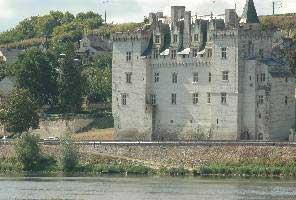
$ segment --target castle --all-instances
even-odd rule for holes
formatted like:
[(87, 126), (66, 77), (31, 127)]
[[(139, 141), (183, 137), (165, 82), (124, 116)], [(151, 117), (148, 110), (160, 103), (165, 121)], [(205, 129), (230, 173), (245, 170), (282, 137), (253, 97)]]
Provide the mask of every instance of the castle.
[(185, 6), (172, 6), (171, 11), (171, 17), (165, 17), (161, 12), (149, 14), (149, 24), (134, 32), (116, 33), (112, 36), (113, 43), (112, 92), (112, 107), (117, 138), (121, 140), (197, 140), (201, 139), (220, 140), (288, 140), (290, 129), (294, 128), (295, 120), (295, 100), (294, 79), (287, 65), (275, 59), (271, 56), (273, 32), (261, 30), (253, 0), (247, 0), (242, 16), (238, 17), (234, 9), (225, 9), (225, 19), (214, 18), (212, 14), (208, 19), (191, 16), (191, 12), (185, 10)]

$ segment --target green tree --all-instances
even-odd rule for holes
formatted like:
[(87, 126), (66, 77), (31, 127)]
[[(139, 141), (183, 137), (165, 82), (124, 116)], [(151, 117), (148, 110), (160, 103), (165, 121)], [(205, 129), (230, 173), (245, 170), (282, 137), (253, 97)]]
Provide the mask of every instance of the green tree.
[(59, 96), (59, 102), (61, 110), (61, 111), (66, 112), (76, 112), (80, 111), (81, 105), (82, 90), (81, 83), (81, 73), (79, 60), (76, 59), (75, 50), (75, 49), (72, 43), (67, 43), (63, 50), (62, 54), (64, 55), (59, 61), (59, 76), (58, 80)]
[(29, 133), (25, 133), (18, 139), (14, 146), (16, 156), (18, 160), (22, 164), (23, 170), (28, 171), (34, 171), (40, 168), (40, 164), (42, 159), (42, 157), (39, 144), (37, 143), (41, 140), (40, 139), (39, 137)]
[(91, 102), (110, 102), (112, 97), (112, 75), (111, 68), (105, 68), (101, 69), (94, 67), (88, 67), (82, 71), (82, 75), (84, 82), (83, 87), (83, 91), (84, 95), (86, 95)]
[(15, 89), (9, 97), (5, 102), (5, 103), (1, 105), (0, 114), (2, 123), (4, 123), (6, 128), (9, 132), (21, 134), (21, 133), (26, 132), (31, 128), (33, 129), (38, 128), (39, 123), (39, 119), (37, 111), (37, 107), (35, 102), (31, 96), (30, 92), (28, 90), (22, 89)]
[(93, 63), (94, 67), (101, 68), (101, 69), (104, 68), (111, 68), (112, 66), (112, 53), (103, 53), (105, 54), (98, 55), (98, 56), (94, 58)]
[(55, 101), (57, 94), (57, 84), (56, 80), (57, 74), (55, 68), (57, 64), (57, 60), (54, 55), (48, 52), (43, 52), (41, 49), (33, 48), (28, 50), (23, 54), (19, 55), (18, 60), (16, 64), (16, 71), (17, 83), (20, 88), (23, 88), (28, 90), (33, 98), (35, 99), (39, 106), (48, 105), (52, 105)]
[(77, 166), (79, 157), (79, 148), (75, 143), (73, 139), (68, 135), (67, 135), (63, 137), (62, 136), (60, 143), (60, 156), (59, 160), (63, 170), (66, 172), (73, 171), (73, 169)]

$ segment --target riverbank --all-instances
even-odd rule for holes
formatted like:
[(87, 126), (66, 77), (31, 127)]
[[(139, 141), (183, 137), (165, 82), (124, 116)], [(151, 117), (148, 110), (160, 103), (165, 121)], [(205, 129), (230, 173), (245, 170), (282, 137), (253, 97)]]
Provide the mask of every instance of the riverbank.
[(287, 166), (278, 164), (274, 166), (257, 163), (242, 163), (238, 164), (230, 163), (224, 164), (220, 163), (204, 165), (194, 169), (187, 169), (181, 166), (176, 168), (168, 168), (163, 166), (158, 168), (153, 168), (144, 164), (137, 162), (132, 163), (126, 160), (121, 160), (108, 157), (98, 157), (90, 162), (80, 159), (79, 163), (71, 172), (63, 172), (62, 168), (59, 164), (58, 161), (53, 158), (49, 158), (44, 164), (40, 166), (40, 171), (26, 172), (22, 170), (22, 166), (14, 157), (6, 158), (2, 157), (0, 160), (0, 174), (5, 174), (9, 175), (18, 174), (36, 174), (49, 176), (73, 174), (77, 176), (92, 176), (116, 174), (126, 176), (132, 175), (165, 176), (230, 176), (253, 177), (296, 177), (296, 165), (289, 165)]
[[(267, 146), (246, 145), (242, 144), (236, 145), (231, 144), (219, 145), (188, 145), (178, 144), (164, 145), (135, 144), (131, 145), (115, 144), (101, 145), (97, 145), (84, 145), (80, 146), (79, 157), (79, 165), (73, 171), (74, 173), (95, 175), (106, 174), (120, 174), (124, 175), (139, 174), (143, 175), (186, 176), (206, 176), (210, 175), (229, 176), (287, 176), (296, 177), (296, 149), (295, 145)], [(0, 145), (0, 173), (6, 173), (15, 172), (22, 173), (21, 167), (15, 159), (13, 146), (9, 145)], [(58, 161), (59, 153), (59, 146), (51, 145), (42, 145), (41, 148), (43, 154), (50, 158), (45, 164), (46, 167), (40, 172), (49, 173), (62, 173), (62, 169), (59, 165)]]

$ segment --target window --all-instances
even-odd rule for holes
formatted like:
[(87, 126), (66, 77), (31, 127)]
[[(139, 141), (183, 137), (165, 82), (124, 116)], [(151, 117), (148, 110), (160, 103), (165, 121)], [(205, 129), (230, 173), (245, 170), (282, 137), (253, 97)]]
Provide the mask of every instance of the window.
[(198, 93), (194, 93), (193, 96), (193, 104), (197, 104), (198, 102)]
[(126, 83), (131, 83), (132, 81), (131, 82), (132, 74), (133, 73), (129, 72), (127, 73), (126, 74)]
[(129, 62), (131, 61), (131, 52), (126, 52), (126, 61)]
[(159, 76), (160, 78), (159, 73), (155, 73), (154, 75), (154, 79), (156, 83), (159, 82)]
[(176, 99), (177, 101), (176, 97), (176, 93), (172, 93), (174, 94), (171, 94), (171, 101), (172, 105), (176, 105), (177, 102)]
[(259, 113), (259, 119), (263, 118), (262, 117), (261, 113)]
[(207, 55), (208, 57), (212, 57), (212, 49), (208, 49), (207, 51)]
[(153, 57), (154, 59), (158, 59), (159, 53), (159, 49), (154, 49), (153, 53)]
[(286, 95), (285, 100), (285, 104), (288, 105), (288, 97)]
[(198, 35), (199, 36), (198, 34), (194, 34), (194, 40), (195, 42), (199, 41)]
[(178, 77), (177, 73), (173, 73), (172, 76), (172, 83), (177, 83), (178, 79)]
[(208, 79), (210, 83), (212, 79), (212, 74), (210, 73), (209, 72)]
[(222, 48), (222, 59), (227, 59), (227, 49), (226, 48)]
[(265, 73), (261, 73), (261, 82), (265, 82), (266, 78), (265, 80), (266, 76), (265, 78)]
[(259, 104), (264, 104), (264, 96), (260, 95), (259, 98)]
[(285, 80), (286, 83), (288, 83), (288, 77), (286, 77)]
[(211, 103), (211, 93), (207, 93), (207, 103)]
[(198, 53), (197, 49), (192, 49), (193, 53), (193, 57), (197, 57), (197, 53)]
[(176, 58), (176, 50), (171, 50), (171, 58), (174, 59)]
[(228, 71), (223, 71), (222, 76), (222, 80), (224, 81), (228, 81), (229, 79), (229, 75), (228, 77), (229, 73)]
[(262, 58), (264, 57), (264, 50), (263, 49), (259, 49), (259, 57)]
[(156, 35), (155, 38), (155, 42), (156, 44), (160, 44), (160, 35)]
[(257, 74), (257, 82), (259, 82), (259, 74)]
[(122, 94), (121, 97), (121, 101), (122, 105), (127, 105), (127, 94)]
[(221, 102), (222, 104), (226, 104), (227, 102), (227, 94), (225, 93), (221, 93)]
[(193, 77), (193, 83), (197, 83), (198, 81), (198, 72), (194, 72)]
[(175, 34), (173, 36), (173, 43), (177, 43), (178, 41), (178, 36), (179, 35)]
[(151, 99), (151, 104), (154, 105), (156, 105), (156, 95), (151, 95), (150, 99), (151, 97), (150, 101)]

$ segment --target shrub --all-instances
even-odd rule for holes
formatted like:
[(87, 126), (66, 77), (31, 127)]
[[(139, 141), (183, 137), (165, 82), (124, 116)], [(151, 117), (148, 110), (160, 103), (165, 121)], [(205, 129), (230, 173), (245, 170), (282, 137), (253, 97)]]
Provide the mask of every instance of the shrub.
[(17, 159), (22, 165), (23, 170), (28, 171), (35, 171), (40, 168), (42, 157), (40, 152), (40, 148), (38, 143), (40, 139), (39, 136), (34, 135), (29, 133), (25, 133), (18, 139), (14, 146), (16, 154)]
[(61, 138), (60, 145), (60, 158), (59, 158), (62, 169), (66, 172), (73, 171), (75, 168), (77, 166), (79, 157), (78, 156), (78, 147), (68, 134), (65, 137)]

